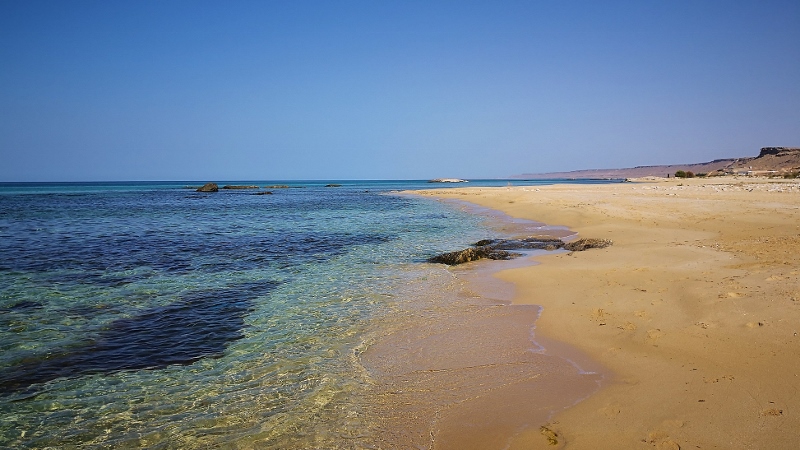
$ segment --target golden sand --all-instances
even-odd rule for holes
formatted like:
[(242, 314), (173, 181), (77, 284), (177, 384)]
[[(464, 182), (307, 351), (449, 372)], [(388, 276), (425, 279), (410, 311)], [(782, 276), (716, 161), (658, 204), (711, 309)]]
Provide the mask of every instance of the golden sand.
[(426, 191), (423, 195), (464, 200), (518, 217), (571, 228), (584, 237), (613, 239), (614, 245), (605, 249), (539, 256), (542, 264), (503, 271), (496, 276), (517, 285), (515, 303), (542, 305), (544, 309), (536, 325), (537, 335), (561, 341), (583, 351), (614, 374), (604, 388), (580, 403), (555, 415), (543, 428), (533, 427), (515, 439), (510, 448), (620, 449), (625, 448), (691, 449), (698, 448), (752, 449), (797, 448), (800, 435), (800, 182), (779, 180), (718, 178), (598, 185), (566, 185), (496, 188), (463, 188)]

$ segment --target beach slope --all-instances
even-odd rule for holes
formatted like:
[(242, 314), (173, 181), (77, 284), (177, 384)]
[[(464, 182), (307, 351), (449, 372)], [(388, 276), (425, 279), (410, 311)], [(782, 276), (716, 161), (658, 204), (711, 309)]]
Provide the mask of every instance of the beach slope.
[(800, 292), (800, 185), (797, 181), (719, 178), (597, 185), (559, 185), (532, 187), (466, 188), (426, 191), (423, 195), (459, 199), (551, 225), (566, 225), (584, 237), (613, 239), (614, 245), (605, 249), (540, 256), (542, 264), (503, 271), (497, 276), (517, 285), (516, 303), (543, 305), (543, 312), (536, 325), (536, 335), (554, 339), (578, 348), (608, 369), (612, 376), (604, 389), (553, 417), (545, 430), (533, 429), (515, 439), (510, 448), (564, 448), (587, 449), (652, 448), (724, 448), (729, 449), (794, 448), (800, 428)]

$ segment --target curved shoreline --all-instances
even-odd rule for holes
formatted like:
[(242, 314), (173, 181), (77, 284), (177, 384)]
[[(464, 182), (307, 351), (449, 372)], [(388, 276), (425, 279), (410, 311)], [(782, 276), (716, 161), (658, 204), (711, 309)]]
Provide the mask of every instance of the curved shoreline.
[[(374, 381), (370, 402), (378, 405), (376, 416), (384, 416), (381, 441), (418, 447), (442, 449), (459, 448), (513, 448), (516, 442), (534, 432), (538, 445), (551, 446), (558, 438), (540, 432), (553, 415), (581, 401), (599, 389), (608, 371), (567, 345), (538, 336), (534, 331), (542, 309), (539, 305), (514, 304), (515, 285), (496, 277), (498, 272), (540, 264), (532, 258), (548, 251), (526, 251), (526, 256), (508, 261), (479, 261), (455, 267), (441, 266), (441, 272), (450, 274), (461, 287), (452, 295), (436, 300), (433, 313), (421, 312), (419, 324), (409, 323), (406, 327), (373, 343), (361, 356), (362, 364)], [(535, 234), (564, 238), (574, 236), (574, 232), (564, 227), (554, 227), (535, 221), (515, 219), (499, 211), (484, 209), (470, 203), (456, 205), (486, 219), (495, 231), (494, 237), (517, 237)]]
[[(800, 319), (800, 268), (796, 259), (800, 245), (800, 185), (796, 181), (725, 179), (672, 180), (658, 183), (631, 183), (603, 186), (557, 185), (532, 188), (472, 188), (420, 192), (440, 198), (456, 198), (499, 210), (513, 216), (566, 225), (585, 237), (612, 238), (616, 245), (604, 250), (539, 257), (547, 264), (501, 272), (498, 277), (518, 286), (517, 304), (540, 304), (545, 308), (536, 328), (544, 335), (572, 344), (617, 374), (611, 383), (584, 401), (554, 416), (553, 428), (567, 448), (631, 448), (644, 445), (659, 448), (791, 448), (800, 425), (800, 365)], [(516, 441), (519, 445), (540, 443), (541, 436), (534, 431)]]

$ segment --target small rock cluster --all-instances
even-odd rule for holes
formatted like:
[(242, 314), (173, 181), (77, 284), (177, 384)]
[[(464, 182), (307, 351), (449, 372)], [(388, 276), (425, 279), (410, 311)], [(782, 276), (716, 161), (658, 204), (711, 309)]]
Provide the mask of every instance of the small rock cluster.
[(607, 239), (597, 239), (583, 238), (567, 243), (559, 239), (542, 237), (528, 237), (528, 238), (508, 240), (504, 239), (493, 240), (489, 239), (480, 241), (465, 249), (441, 254), (428, 259), (428, 262), (452, 265), (457, 265), (472, 261), (483, 259), (502, 260), (508, 260), (520, 256), (520, 253), (513, 253), (508, 250), (537, 249), (553, 251), (561, 248), (571, 251), (582, 251), (592, 248), (604, 248), (612, 245), (612, 241)]
[(612, 245), (612, 241), (608, 239), (583, 238), (575, 241), (564, 244), (564, 249), (571, 251), (582, 251), (593, 248), (605, 248)]
[(217, 184), (215, 183), (207, 183), (195, 191), (200, 192), (218, 192), (219, 188)]

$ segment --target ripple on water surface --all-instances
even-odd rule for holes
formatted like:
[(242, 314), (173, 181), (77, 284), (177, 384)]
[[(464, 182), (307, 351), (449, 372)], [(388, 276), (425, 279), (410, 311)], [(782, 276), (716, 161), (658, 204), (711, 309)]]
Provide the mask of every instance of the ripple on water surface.
[[(95, 448), (121, 447), (198, 448), (229, 446), (268, 448), (362, 448), (429, 444), (432, 431), (444, 442), (459, 443), (455, 435), (470, 436), (456, 425), (477, 408), (491, 410), (510, 396), (539, 396), (546, 377), (574, 376), (570, 369), (531, 351), (530, 326), (539, 310), (482, 300), (452, 270), (422, 262), (428, 257), (498, 234), (460, 206), (345, 187), (276, 190), (270, 197), (231, 192), (209, 195), (182, 190), (134, 187), (121, 190), (92, 189), (86, 192), (0, 195), (0, 351), (0, 446), (14, 448), (68, 447)], [(493, 413), (506, 427), (517, 425)], [(521, 407), (515, 417), (533, 413)], [(482, 390), (497, 396), (473, 395)]]
[(379, 323), (406, 301), (405, 288), (426, 274), (413, 267), (430, 255), (484, 236), (471, 216), (432, 201), (360, 192), (302, 188), (271, 196), (228, 195), (196, 197), (185, 191), (140, 191), (0, 196), (0, 251), (5, 257), (0, 264), (0, 347), (0, 445), (12, 447), (81, 446), (152, 446), (156, 448), (193, 448), (231, 443), (277, 448), (288, 442), (303, 446), (324, 442), (342, 446), (369, 427), (357, 396), (370, 382), (355, 355)]

